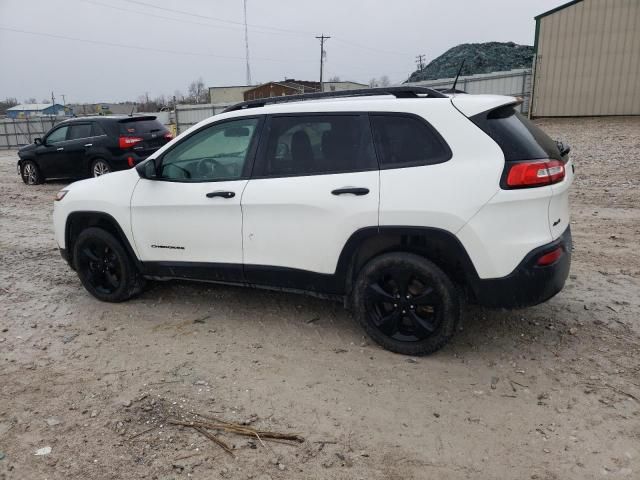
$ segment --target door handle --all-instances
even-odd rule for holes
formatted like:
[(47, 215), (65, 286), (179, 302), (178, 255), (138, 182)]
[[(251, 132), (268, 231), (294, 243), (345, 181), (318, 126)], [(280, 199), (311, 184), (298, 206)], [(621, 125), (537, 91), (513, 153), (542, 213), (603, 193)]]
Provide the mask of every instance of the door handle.
[(351, 194), (358, 196), (366, 195), (370, 192), (368, 188), (356, 187), (344, 187), (342, 188), (333, 190), (331, 193), (334, 195)]
[(216, 191), (208, 193), (206, 195), (207, 198), (221, 197), (227, 199), (229, 199), (235, 197), (235, 192), (227, 191)]
[(84, 145), (85, 148), (92, 147), (92, 143), (89, 143), (87, 144)]
[(58, 151), (62, 151), (65, 149), (63, 147), (59, 147), (55, 150)]

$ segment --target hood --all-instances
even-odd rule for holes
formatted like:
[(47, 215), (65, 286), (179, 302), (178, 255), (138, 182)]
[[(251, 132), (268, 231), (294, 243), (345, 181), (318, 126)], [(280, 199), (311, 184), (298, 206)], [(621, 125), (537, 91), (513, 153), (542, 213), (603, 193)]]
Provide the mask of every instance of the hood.
[(35, 143), (32, 143), (19, 148), (18, 152), (19, 154), (28, 153), (32, 151), (34, 151), (37, 146)]

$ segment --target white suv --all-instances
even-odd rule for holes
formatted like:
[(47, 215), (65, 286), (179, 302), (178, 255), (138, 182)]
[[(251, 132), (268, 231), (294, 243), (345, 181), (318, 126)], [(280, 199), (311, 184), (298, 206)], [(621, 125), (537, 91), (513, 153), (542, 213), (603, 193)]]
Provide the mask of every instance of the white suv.
[(427, 354), (441, 348), (456, 331), (462, 299), (492, 307), (521, 307), (544, 302), (562, 289), (569, 271), (571, 251), (568, 196), (574, 172), (563, 144), (553, 141), (514, 109), (518, 101), (514, 97), (458, 94), (448, 95), (426, 88), (397, 87), (263, 99), (239, 104), (190, 128), (134, 169), (74, 183), (57, 194), (54, 211), (55, 237), (63, 256), (76, 271), (84, 287), (101, 301), (124, 301), (142, 290), (145, 280), (189, 279), (308, 293), (344, 300), (368, 334), (388, 350), (411, 355)]

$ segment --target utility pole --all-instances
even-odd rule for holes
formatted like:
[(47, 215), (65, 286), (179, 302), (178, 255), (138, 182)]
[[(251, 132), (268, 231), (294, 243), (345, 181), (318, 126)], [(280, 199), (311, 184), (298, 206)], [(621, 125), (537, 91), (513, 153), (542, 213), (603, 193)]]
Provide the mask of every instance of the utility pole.
[(55, 105), (55, 101), (54, 92), (52, 91), (51, 93), (52, 105)]
[(320, 62), (320, 91), (322, 92), (324, 91), (323, 86), (323, 71), (324, 53), (325, 55), (324, 46), (324, 41), (329, 39), (332, 37), (328, 36), (324, 36), (324, 34), (320, 35), (322, 36), (316, 36), (315, 38), (320, 40), (321, 49)]
[(244, 0), (244, 18), (245, 40), (246, 66), (246, 84), (251, 86), (251, 76), (250, 66), (249, 47), (248, 35), (247, 16), (247, 0)]
[(66, 96), (65, 94), (61, 94), (63, 101), (63, 106), (66, 107)]
[(424, 61), (425, 55), (423, 54), (421, 54), (416, 56), (416, 62), (419, 69), (421, 72), (424, 68)]

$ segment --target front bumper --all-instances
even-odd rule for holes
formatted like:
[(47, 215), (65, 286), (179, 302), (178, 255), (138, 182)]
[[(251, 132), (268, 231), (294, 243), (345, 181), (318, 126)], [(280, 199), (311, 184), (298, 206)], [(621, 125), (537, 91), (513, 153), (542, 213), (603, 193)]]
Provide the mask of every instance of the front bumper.
[[(572, 240), (570, 226), (556, 241), (532, 250), (512, 273), (502, 278), (490, 279), (477, 279), (471, 286), (472, 294), (478, 304), (489, 307), (504, 308), (521, 308), (539, 304), (551, 298), (561, 291), (569, 274), (571, 260)], [(553, 264), (545, 266), (539, 266), (535, 263), (540, 256), (557, 248), (563, 247), (563, 255)]]

